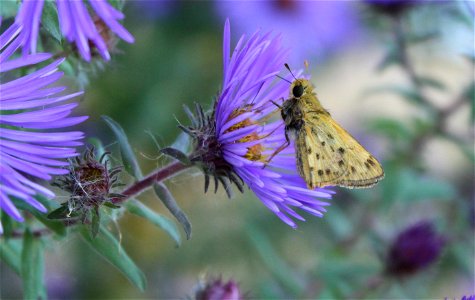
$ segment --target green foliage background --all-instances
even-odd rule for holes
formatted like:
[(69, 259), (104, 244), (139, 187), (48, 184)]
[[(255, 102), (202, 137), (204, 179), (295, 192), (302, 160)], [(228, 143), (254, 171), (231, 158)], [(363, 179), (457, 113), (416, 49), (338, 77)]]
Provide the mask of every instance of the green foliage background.
[[(372, 190), (346, 190), (338, 188), (327, 214), (321, 219), (311, 217), (296, 230), (289, 228), (269, 211), (248, 191), (228, 201), (223, 191), (203, 193), (203, 178), (199, 170), (193, 169), (168, 181), (167, 186), (194, 227), (191, 240), (177, 237), (177, 225), (168, 224), (173, 217), (151, 190), (138, 197), (151, 211), (132, 203), (127, 207), (129, 211), (109, 212), (97, 239), (91, 239), (85, 229), (67, 232), (49, 223), (55, 234), (39, 240), (27, 230), (42, 227), (32, 222), (27, 223), (29, 228), (10, 226), (26, 230), (23, 243), (19, 238), (1, 239), (1, 292), (4, 299), (34, 296), (26, 293), (47, 287), (47, 294), (52, 298), (105, 299), (120, 298), (183, 298), (191, 296), (200, 279), (209, 275), (235, 279), (252, 298), (341, 298), (359, 296), (363, 298), (457, 298), (474, 293), (474, 164), (473, 141), (474, 91), (473, 16), (463, 3), (414, 8), (401, 22), (403, 45), (394, 31), (394, 22), (388, 17), (376, 14), (361, 5), (361, 18), (365, 33), (359, 41), (329, 57), (323, 64), (309, 66), (320, 100), (344, 126), (383, 162), (387, 177)], [(100, 140), (117, 165), (121, 163), (116, 137), (99, 116), (108, 115), (123, 127), (144, 175), (165, 164), (158, 150), (173, 143), (180, 132), (175, 121), (188, 122), (181, 105), (198, 102), (208, 109), (220, 88), (222, 65), (221, 45), (223, 21), (214, 14), (213, 2), (178, 2), (167, 14), (154, 18), (145, 17), (138, 2), (125, 6), (125, 25), (137, 40), (131, 45), (120, 43), (112, 62), (91, 67), (82, 65), (82, 72), (74, 71), (77, 62), (70, 60), (70, 83), (86, 90), (80, 106), (81, 113), (91, 116), (81, 129)], [(429, 268), (410, 277), (399, 279), (383, 278), (383, 284), (371, 289), (371, 280), (382, 274), (386, 249), (398, 232), (419, 220), (433, 220), (438, 230), (449, 241), (438, 261)], [(44, 261), (34, 255), (40, 254), (46, 249)], [(64, 195), (55, 200), (62, 203), (68, 195)], [(132, 178), (124, 174), (125, 183)], [(413, 70), (418, 77), (411, 78)]]

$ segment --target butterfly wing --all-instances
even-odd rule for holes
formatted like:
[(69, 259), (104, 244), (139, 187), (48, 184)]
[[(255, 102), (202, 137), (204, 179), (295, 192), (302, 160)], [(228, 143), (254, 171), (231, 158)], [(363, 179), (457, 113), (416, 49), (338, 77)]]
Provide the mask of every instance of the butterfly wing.
[(333, 186), (337, 185), (349, 188), (358, 188), (371, 187), (384, 177), (384, 172), (380, 163), (344, 129), (332, 119), (330, 115), (325, 110), (321, 111), (310, 110), (306, 112), (305, 123), (297, 133), (296, 145), (298, 170), (300, 174), (305, 180), (309, 188), (313, 189), (316, 187)]

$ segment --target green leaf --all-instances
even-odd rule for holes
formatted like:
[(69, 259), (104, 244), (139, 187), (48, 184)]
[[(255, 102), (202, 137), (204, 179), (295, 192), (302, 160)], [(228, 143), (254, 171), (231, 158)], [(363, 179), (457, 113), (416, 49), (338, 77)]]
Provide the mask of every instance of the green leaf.
[(416, 201), (437, 200), (451, 200), (457, 196), (457, 192), (455, 188), (451, 183), (425, 175), (417, 173), (413, 170), (408, 168), (398, 168), (389, 170), (388, 169), (388, 174), (392, 174), (390, 178), (389, 175), (383, 182), (383, 191), (385, 199), (390, 199), (393, 201), (401, 202), (401, 201), (413, 203)]
[(154, 211), (142, 203), (134, 199), (127, 201), (125, 206), (129, 212), (136, 215), (144, 218), (148, 220), (153, 224), (158, 227), (162, 229), (176, 242), (177, 246), (181, 244), (181, 237), (177, 227), (174, 222)]
[(10, 239), (8, 240), (2, 240), (0, 243), (0, 257), (1, 261), (7, 264), (13, 271), (19, 275), (21, 274), (21, 243), (20, 245), (21, 240), (16, 240)]
[(160, 149), (160, 152), (175, 159), (179, 161), (185, 165), (190, 165), (191, 163), (187, 155), (179, 150), (169, 147), (164, 148)]
[(0, 16), (4, 18), (5, 19), (12, 17), (14, 17), (19, 9), (21, 2), (16, 0), (3, 0), (1, 1), (0, 10)]
[(81, 234), (85, 242), (95, 250), (100, 255), (124, 274), (129, 280), (132, 283), (142, 291), (144, 291), (146, 287), (146, 278), (142, 271), (141, 271), (127, 254), (115, 237), (108, 231), (101, 226), (99, 230), (99, 233), (96, 238), (93, 238), (85, 226), (83, 226), (80, 231)]
[(417, 91), (412, 88), (400, 86), (392, 85), (387, 85), (385, 86), (381, 86), (369, 89), (363, 93), (363, 97), (366, 96), (383, 93), (391, 93), (396, 94), (414, 103), (419, 104), (423, 103), (423, 99)]
[(475, 122), (475, 83), (471, 83), (466, 89), (464, 93), (464, 97), (468, 99), (469, 99), (471, 107), (471, 118), (472, 122)]
[(385, 118), (378, 118), (370, 121), (369, 128), (375, 132), (380, 133), (393, 139), (410, 140), (413, 136), (412, 132), (408, 129), (406, 125), (400, 121), (395, 119)]
[(128, 141), (128, 139), (124, 131), (120, 125), (108, 116), (102, 116), (102, 118), (108, 125), (114, 133), (118, 141), (122, 158), (124, 165), (126, 171), (137, 179), (141, 179), (143, 176), (139, 165), (135, 155)]
[(164, 204), (170, 212), (177, 220), (183, 227), (186, 235), (186, 238), (190, 240), (192, 231), (191, 233), (192, 228), (187, 216), (181, 209), (172, 195), (165, 185), (161, 183), (155, 183), (153, 186), (155, 193)]
[(24, 299), (46, 299), (46, 293), (43, 281), (44, 265), (44, 247), (41, 239), (34, 237), (29, 230), (26, 230), (24, 235), (21, 266), (21, 275), (23, 282)]
[(254, 227), (249, 226), (247, 229), (248, 234), (251, 241), (256, 248), (262, 259), (264, 263), (274, 276), (286, 289), (290, 291), (292, 295), (296, 295), (303, 291), (304, 287), (303, 283), (297, 279), (298, 277), (292, 270), (277, 253), (274, 249), (268, 238), (258, 230)]
[(401, 61), (400, 56), (395, 46), (391, 45), (382, 60), (378, 63), (377, 68), (376, 66), (377, 71), (382, 71), (386, 69), (388, 67), (392, 65), (399, 64)]
[[(30, 212), (39, 221), (55, 233), (60, 236), (66, 236), (66, 230), (65, 225), (61, 222), (56, 221), (48, 218), (49, 216), (37, 210), (22, 200), (14, 197), (10, 197), (16, 207), (23, 210)], [(58, 205), (45, 197), (40, 195), (36, 195), (35, 198), (45, 206), (49, 211), (53, 205)]]
[(45, 1), (42, 13), (41, 22), (42, 25), (51, 36), (59, 43), (61, 43), (62, 37), (62, 35), (59, 26), (59, 22), (57, 10), (55, 5), (54, 3), (49, 1)]
[(418, 76), (417, 79), (418, 83), (419, 83), (422, 85), (433, 88), (440, 91), (445, 91), (447, 87), (446, 86), (445, 84), (438, 80), (427, 76)]

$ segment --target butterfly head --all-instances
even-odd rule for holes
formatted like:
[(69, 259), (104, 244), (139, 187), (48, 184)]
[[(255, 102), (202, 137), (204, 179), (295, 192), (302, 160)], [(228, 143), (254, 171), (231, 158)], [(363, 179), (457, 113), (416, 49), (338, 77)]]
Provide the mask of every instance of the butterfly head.
[(313, 87), (311, 83), (307, 80), (302, 78), (301, 79), (297, 79), (291, 84), (290, 91), (290, 96), (296, 98), (300, 98), (306, 94), (310, 93), (313, 91)]

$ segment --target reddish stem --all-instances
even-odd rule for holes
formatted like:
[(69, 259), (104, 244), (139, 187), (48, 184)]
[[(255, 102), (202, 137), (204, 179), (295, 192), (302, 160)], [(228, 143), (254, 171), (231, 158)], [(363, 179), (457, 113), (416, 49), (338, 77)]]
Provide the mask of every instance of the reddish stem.
[(139, 194), (157, 182), (160, 182), (190, 167), (189, 165), (185, 165), (178, 161), (176, 161), (153, 173), (149, 175), (141, 180), (136, 182), (120, 193), (126, 197), (112, 199), (113, 204), (119, 204), (124, 202), (133, 196)]

